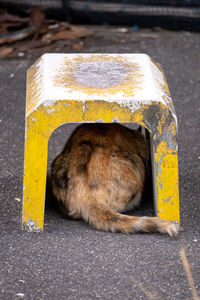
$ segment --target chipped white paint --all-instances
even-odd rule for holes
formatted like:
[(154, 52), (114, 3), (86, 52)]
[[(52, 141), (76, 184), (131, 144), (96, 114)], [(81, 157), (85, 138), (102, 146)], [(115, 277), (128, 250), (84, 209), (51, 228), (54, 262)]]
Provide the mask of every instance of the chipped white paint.
[(40, 227), (35, 225), (35, 221), (34, 223), (31, 219), (28, 219), (26, 223), (23, 223), (23, 227), (29, 232), (40, 232)]
[(84, 120), (85, 107), (85, 100), (81, 102), (84, 104), (82, 106), (83, 118)]
[[(62, 100), (67, 100), (82, 101), (83, 103), (87, 100), (105, 100), (109, 102), (115, 102), (123, 107), (127, 107), (133, 112), (140, 108), (140, 103), (146, 104), (150, 104), (153, 102), (161, 102), (166, 106), (170, 106), (171, 111), (173, 105), (170, 99), (166, 93), (161, 83), (163, 83), (164, 79), (162, 71), (154, 65), (148, 55), (144, 54), (103, 54), (110, 58), (110, 61), (102, 61), (96, 60), (87, 62), (93, 56), (98, 57), (103, 57), (102, 54), (45, 54), (35, 65), (38, 69), (36, 81), (40, 88), (40, 96), (35, 104), (28, 113), (28, 115), (34, 110), (41, 105), (46, 106), (51, 106), (55, 101)], [(140, 82), (140, 88), (134, 89), (134, 83), (132, 89), (133, 93), (128, 94), (121, 90), (115, 93), (109, 93), (109, 88), (120, 84), (130, 76), (127, 72), (127, 64), (133, 65), (136, 64), (139, 66), (141, 75)], [(64, 86), (63, 87), (55, 84), (55, 76), (59, 77), (59, 70), (62, 68), (64, 59), (68, 59), (71, 63), (72, 75), (76, 77), (76, 83), (80, 86), (80, 90)], [(81, 88), (81, 87), (85, 87), (102, 88), (102, 93), (95, 93), (89, 94)], [(85, 62), (81, 62), (77, 68), (77, 59), (82, 58), (87, 61)], [(129, 86), (131, 89), (131, 82), (137, 79), (135, 78), (129, 78)], [(112, 76), (112, 70), (115, 71)], [(75, 69), (73, 70), (73, 63)]]
[(119, 119), (116, 117), (113, 119), (112, 118), (112, 123), (120, 123)]
[[(95, 121), (87, 121), (84, 123), (106, 123), (105, 120), (101, 119), (99, 119)], [(81, 121), (80, 123), (82, 123)]]

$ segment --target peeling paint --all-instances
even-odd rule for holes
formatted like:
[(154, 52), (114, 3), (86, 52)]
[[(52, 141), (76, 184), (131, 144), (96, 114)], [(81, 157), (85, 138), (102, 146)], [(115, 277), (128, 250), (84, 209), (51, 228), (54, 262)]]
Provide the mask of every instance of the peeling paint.
[(35, 62), (35, 64), (28, 70), (27, 75), (27, 81), (26, 98), (31, 99), (27, 102), (26, 103), (26, 115), (28, 115), (33, 109), (38, 105), (36, 104), (42, 100), (42, 71), (43, 59), (41, 58)]
[[(143, 126), (150, 132), (154, 148), (153, 160), (155, 160), (154, 168), (156, 197), (155, 201), (156, 213), (161, 218), (165, 218), (171, 221), (175, 220), (179, 223), (178, 163), (177, 128), (177, 121), (174, 108), (163, 71), (145, 54), (45, 54), (29, 69), (27, 77), (26, 122), (25, 136), (24, 183), (23, 202), (23, 227), (29, 231), (42, 231), (44, 222), (44, 206), (47, 163), (48, 141), (50, 136), (54, 130), (63, 124), (70, 123), (94, 122), (107, 123), (115, 122), (120, 123), (129, 123), (133, 122)], [(114, 69), (114, 76), (112, 79), (112, 65)]]
[[(165, 140), (156, 146), (155, 153), (155, 161), (156, 167), (155, 169), (157, 181), (158, 208), (159, 216), (162, 218), (166, 218), (172, 221), (177, 220), (179, 221), (179, 201), (178, 178), (178, 163), (177, 150), (171, 149)], [(160, 210), (160, 209), (164, 209), (164, 212)], [(173, 199), (173, 201), (169, 200)]]
[(70, 104), (65, 102), (63, 102), (63, 105), (68, 107), (69, 105), (70, 107)]
[(159, 181), (158, 183), (161, 190), (163, 190), (163, 184)]
[(99, 119), (94, 122), (96, 123), (104, 123), (106, 122), (102, 119)]
[(84, 121), (85, 107), (86, 109), (85, 105), (85, 101), (83, 101), (82, 104), (82, 110), (83, 116), (82, 117)]
[(50, 106), (51, 107), (46, 110), (47, 112), (47, 114), (52, 114), (54, 112), (54, 108)]
[[(170, 196), (162, 200), (164, 203), (167, 203), (171, 200), (172, 196)], [(172, 203), (173, 203), (173, 202), (172, 201)]]
[[(126, 107), (124, 108), (128, 107), (132, 113), (140, 109), (141, 107), (141, 101), (136, 101), (138, 100), (133, 101), (131, 100), (128, 100), (124, 101), (118, 101), (118, 102), (121, 108), (122, 107)], [(151, 103), (151, 101), (148, 101), (148, 103)]]
[[(116, 102), (129, 108), (133, 112), (139, 108), (137, 102), (141, 102), (149, 104), (153, 101), (164, 104), (171, 110), (174, 116), (174, 107), (170, 97), (163, 71), (145, 54), (44, 54), (29, 71), (28, 81), (32, 81), (32, 85), (31, 94), (29, 91), (29, 96), (35, 94), (34, 101), (30, 101), (36, 106), (28, 109), (27, 115), (46, 101), (57, 101), (57, 99), (63, 100), (67, 99), (77, 101), (94, 100), (102, 100), (107, 98), (107, 101)], [(101, 76), (97, 83), (98, 87), (91, 87), (95, 85), (95, 76)], [(116, 76), (112, 77), (112, 71), (116, 73)], [(77, 78), (81, 78), (81, 82), (77, 82)], [(85, 68), (89, 71), (84, 75)], [(86, 86), (82, 86), (82, 81), (84, 81)]]
[(112, 123), (120, 123), (119, 119), (116, 117), (113, 119), (112, 118)]
[[(156, 89), (155, 81), (151, 79), (154, 74), (150, 65), (153, 64), (148, 56), (144, 54), (59, 54), (44, 54), (35, 66), (38, 80), (31, 85), (38, 91), (37, 83), (40, 87), (40, 98), (35, 97), (34, 102), (35, 106), (28, 110), (28, 115), (45, 101), (54, 101), (67, 99), (76, 101), (91, 100), (93, 101), (107, 99), (107, 101), (113, 102), (117, 102), (118, 104), (125, 105), (130, 108), (132, 112), (138, 108), (138, 104), (137, 101), (142, 101), (147, 104), (156, 101), (164, 103), (164, 101), (160, 95), (160, 90)], [(114, 64), (115, 66), (123, 66), (121, 69), (118, 67), (119, 71), (125, 78), (120, 83), (116, 84), (112, 87), (108, 88), (101, 88), (81, 87), (81, 85), (76, 82), (76, 75), (81, 66), (86, 63), (91, 64), (90, 70), (90, 74), (92, 74), (92, 66), (96, 67), (96, 71), (98, 74), (98, 64), (105, 63), (108, 69), (109, 64)], [(107, 83), (110, 85), (113, 79), (108, 71), (110, 78)], [(31, 81), (33, 73), (29, 72), (29, 81)], [(160, 75), (160, 81), (164, 79), (162, 73)], [(85, 77), (87, 79), (87, 73)]]
[(29, 220), (28, 218), (27, 223), (23, 222), (23, 227), (26, 231), (31, 232), (41, 232), (41, 230), (39, 226), (36, 226), (34, 222), (30, 219)]
[[(52, 105), (53, 105), (55, 101), (53, 100), (46, 100), (42, 102), (42, 104), (44, 107), (48, 107), (48, 106), (52, 107)], [(58, 99), (57, 98), (57, 100), (58, 100)]]
[(165, 155), (167, 154), (165, 153), (163, 153), (160, 158), (159, 161), (156, 162), (157, 168), (158, 173), (160, 174), (162, 170), (161, 169), (161, 164)]

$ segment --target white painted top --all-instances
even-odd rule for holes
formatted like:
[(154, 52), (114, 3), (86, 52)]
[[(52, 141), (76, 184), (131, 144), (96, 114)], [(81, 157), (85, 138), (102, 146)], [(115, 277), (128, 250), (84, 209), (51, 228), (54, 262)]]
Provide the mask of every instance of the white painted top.
[(171, 109), (172, 105), (171, 99), (164, 89), (165, 81), (163, 73), (151, 60), (149, 56), (145, 54), (46, 54), (32, 67), (37, 66), (39, 69), (38, 84), (40, 84), (41, 92), (41, 96), (37, 103), (29, 113), (42, 104), (49, 105), (58, 100), (72, 100), (77, 101), (94, 100), (102, 100), (110, 102), (115, 102), (120, 105), (129, 107), (131, 111), (135, 111), (141, 103), (148, 104), (152, 102), (161, 102)]

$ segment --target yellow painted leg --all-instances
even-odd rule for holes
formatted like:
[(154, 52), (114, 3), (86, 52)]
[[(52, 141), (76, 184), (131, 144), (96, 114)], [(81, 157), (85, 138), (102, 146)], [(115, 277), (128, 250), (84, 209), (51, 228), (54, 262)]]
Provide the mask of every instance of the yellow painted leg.
[(42, 134), (36, 133), (30, 136), (31, 130), (27, 130), (27, 136), (25, 144), (24, 184), (23, 209), (23, 227), (27, 230), (32, 232), (35, 231), (43, 231), (44, 217), (45, 192), (46, 184), (47, 160), (48, 140), (46, 137), (42, 136)]
[(46, 184), (47, 163), (48, 151), (48, 141), (51, 134), (56, 128), (65, 123), (76, 122), (82, 121), (83, 111), (82, 103), (67, 101), (57, 101), (51, 105), (38, 107), (34, 112), (27, 117), (26, 122), (26, 135), (25, 144), (24, 167), (24, 182), (23, 205), (23, 228), (29, 231), (43, 231), (44, 217), (45, 196)]
[(144, 106), (133, 114), (133, 121), (146, 127), (150, 133), (152, 140), (151, 154), (153, 174), (154, 194), (154, 204), (156, 215), (163, 219), (175, 222), (180, 226), (179, 207), (179, 197), (178, 174), (178, 146), (176, 140), (176, 125), (172, 115), (166, 108), (165, 106), (154, 103), (153, 104)]
[(156, 183), (157, 199), (157, 206), (156, 204), (157, 215), (162, 219), (166, 219), (175, 222), (180, 226), (179, 211), (179, 199), (178, 176), (178, 159), (177, 150), (170, 149), (166, 142), (162, 141), (156, 148), (155, 157), (155, 175), (156, 179), (154, 182)]

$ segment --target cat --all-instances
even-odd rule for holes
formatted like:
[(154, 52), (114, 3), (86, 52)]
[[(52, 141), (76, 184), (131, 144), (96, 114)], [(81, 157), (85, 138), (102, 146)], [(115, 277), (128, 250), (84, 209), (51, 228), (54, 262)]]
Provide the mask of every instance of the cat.
[(51, 176), (52, 190), (60, 205), (63, 214), (74, 219), (83, 219), (97, 229), (114, 232), (130, 233), (141, 232), (152, 232), (167, 233), (174, 238), (178, 232), (176, 226), (172, 223), (166, 220), (162, 220), (157, 217), (140, 217), (121, 214), (121, 213), (133, 210), (140, 202), (146, 183), (149, 160), (149, 145), (145, 137), (137, 130), (132, 130), (118, 123), (107, 124), (103, 123), (85, 123), (78, 126), (72, 134), (66, 144), (62, 153), (55, 158), (52, 165)]

